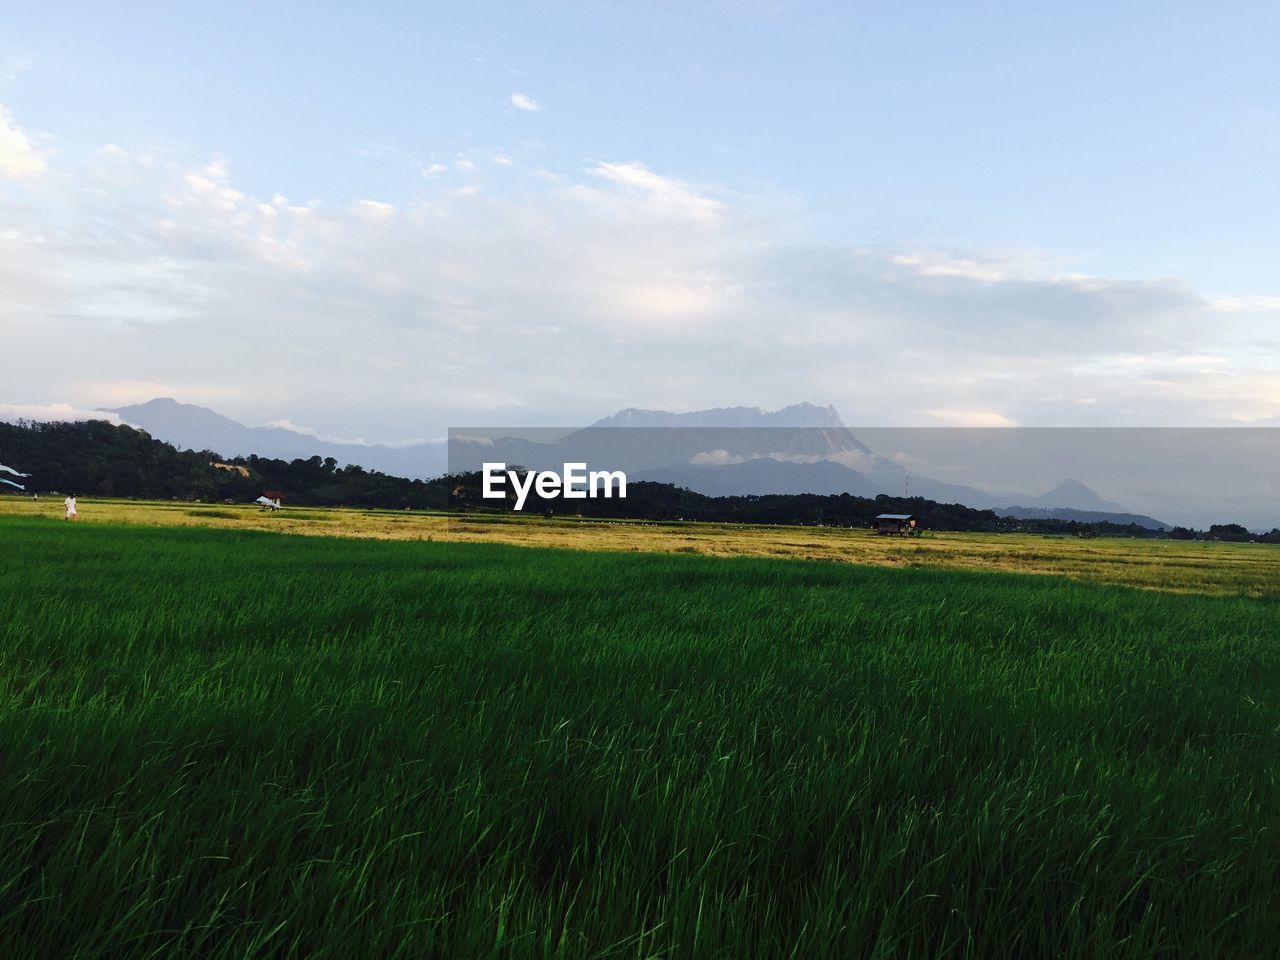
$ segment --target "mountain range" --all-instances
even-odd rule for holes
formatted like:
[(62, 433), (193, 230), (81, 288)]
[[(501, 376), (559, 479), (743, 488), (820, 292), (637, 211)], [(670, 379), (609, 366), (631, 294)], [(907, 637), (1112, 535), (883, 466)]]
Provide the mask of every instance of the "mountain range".
[(1167, 526), (1104, 498), (1079, 480), (1066, 479), (1046, 493), (997, 496), (973, 487), (941, 481), (912, 472), (909, 478), (901, 465), (858, 440), (833, 407), (802, 403), (770, 411), (745, 406), (681, 413), (630, 408), (601, 419), (582, 429), (548, 439), (537, 434), (475, 437), (453, 436), (448, 443), (426, 441), (399, 445), (338, 443), (279, 426), (250, 427), (203, 407), (161, 398), (107, 411), (180, 448), (215, 451), (226, 456), (256, 455), (287, 460), (319, 456), (397, 476), (426, 479), (446, 472), (479, 469), (482, 462), (500, 461), (533, 469), (560, 469), (565, 461), (580, 461), (626, 471), (629, 479), (672, 483), (709, 496), (815, 493), (863, 496), (910, 494), (943, 503), (955, 503), (1017, 517), (1134, 522), (1154, 529)]
[(401, 445), (362, 444), (327, 441), (297, 430), (274, 426), (247, 426), (205, 407), (179, 402), (171, 398), (157, 398), (141, 404), (102, 410), (117, 415), (125, 422), (140, 427), (156, 438), (182, 449), (215, 451), (227, 457), (255, 455), (288, 461), (316, 456), (333, 458), (343, 465), (358, 464), (368, 469), (412, 479), (426, 479), (442, 474), (447, 468), (444, 443), (426, 441)]

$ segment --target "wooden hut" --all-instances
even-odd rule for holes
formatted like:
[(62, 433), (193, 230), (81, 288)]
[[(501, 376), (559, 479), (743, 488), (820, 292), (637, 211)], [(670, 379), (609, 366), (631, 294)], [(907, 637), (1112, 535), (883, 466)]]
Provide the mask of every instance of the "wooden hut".
[(917, 521), (914, 515), (898, 514), (886, 514), (877, 515), (872, 522), (872, 529), (879, 534), (884, 535), (896, 534), (901, 535), (913, 532), (917, 527)]

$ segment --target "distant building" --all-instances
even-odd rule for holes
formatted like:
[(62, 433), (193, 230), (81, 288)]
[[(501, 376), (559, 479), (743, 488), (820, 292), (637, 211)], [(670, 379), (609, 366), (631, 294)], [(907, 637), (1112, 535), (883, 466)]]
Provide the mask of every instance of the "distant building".
[(917, 521), (914, 515), (898, 514), (880, 514), (872, 522), (872, 529), (879, 534), (885, 535), (892, 534), (900, 535), (912, 532), (917, 528)]
[(277, 506), (281, 506), (283, 501), (283, 496), (282, 492), (274, 490), (262, 490), (262, 496), (275, 502)]

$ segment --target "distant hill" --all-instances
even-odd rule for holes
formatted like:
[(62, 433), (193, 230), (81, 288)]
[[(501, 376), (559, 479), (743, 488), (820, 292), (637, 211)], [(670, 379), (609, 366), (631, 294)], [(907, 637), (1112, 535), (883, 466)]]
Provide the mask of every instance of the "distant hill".
[(255, 456), (234, 459), (228, 465), (221, 453), (181, 451), (137, 428), (96, 421), (13, 424), (0, 422), (0, 448), (30, 476), (23, 481), (31, 493), (75, 493), (79, 495), (188, 500), (251, 502), (266, 490), (284, 491), (286, 504), (440, 509), (448, 505), (447, 488), (443, 481), (428, 482), (375, 473), (358, 466), (343, 467), (315, 458), (272, 459)]
[(444, 446), (441, 442), (395, 446), (334, 443), (297, 431), (276, 427), (249, 427), (202, 406), (178, 402), (171, 398), (157, 398), (142, 404), (106, 409), (126, 422), (142, 428), (152, 436), (182, 449), (218, 451), (228, 457), (253, 455), (282, 460), (332, 457), (341, 465), (357, 464), (366, 468), (397, 476), (423, 479), (444, 473), (446, 468)]
[(1003, 517), (1032, 520), (1060, 520), (1081, 523), (1109, 523), (1121, 525), (1135, 524), (1146, 529), (1158, 531), (1167, 531), (1172, 529), (1171, 525), (1145, 515), (1119, 511), (1099, 511), (1064, 508), (1032, 507), (1007, 507), (993, 510), (997, 515)]
[(1105, 499), (1080, 481), (1068, 478), (1056, 487), (1042, 495), (1027, 502), (1021, 506), (1052, 508), (1079, 511), (1097, 511), (1117, 513), (1125, 513), (1125, 508), (1119, 504)]
[(868, 478), (892, 495), (903, 495), (906, 490), (911, 496), (919, 496), (941, 503), (959, 503), (978, 509), (992, 509), (1005, 503), (1005, 499), (993, 496), (985, 492), (969, 486), (940, 481), (913, 472), (909, 475), (899, 466), (877, 455), (873, 469), (867, 473)]

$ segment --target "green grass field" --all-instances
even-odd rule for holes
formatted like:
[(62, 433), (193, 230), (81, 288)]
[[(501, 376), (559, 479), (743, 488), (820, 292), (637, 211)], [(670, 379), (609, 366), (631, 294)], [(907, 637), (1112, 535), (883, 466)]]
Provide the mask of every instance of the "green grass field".
[(1280, 599), (1159, 593), (1051, 577), (762, 559), (536, 549), (493, 544), (375, 541), (190, 527), (145, 527), (0, 517), (6, 561), (0, 587), (0, 956), (20, 958), (671, 957), (1265, 957), (1280, 944)]
[[(392, 540), (443, 540), (462, 543), (496, 543), (581, 550), (703, 554), (708, 556), (786, 558), (896, 567), (1046, 574), (1099, 583), (1113, 583), (1167, 592), (1280, 598), (1280, 546), (1265, 544), (1114, 538), (1082, 539), (1058, 536), (928, 531), (920, 538), (882, 537), (864, 529), (688, 522), (651, 522), (433, 513), (429, 512), (301, 507), (266, 513), (251, 505), (212, 505), (188, 502), (81, 499), (79, 524), (209, 527), (235, 531), (258, 530), (304, 535)], [(61, 501), (0, 496), (0, 517), (62, 518)]]

